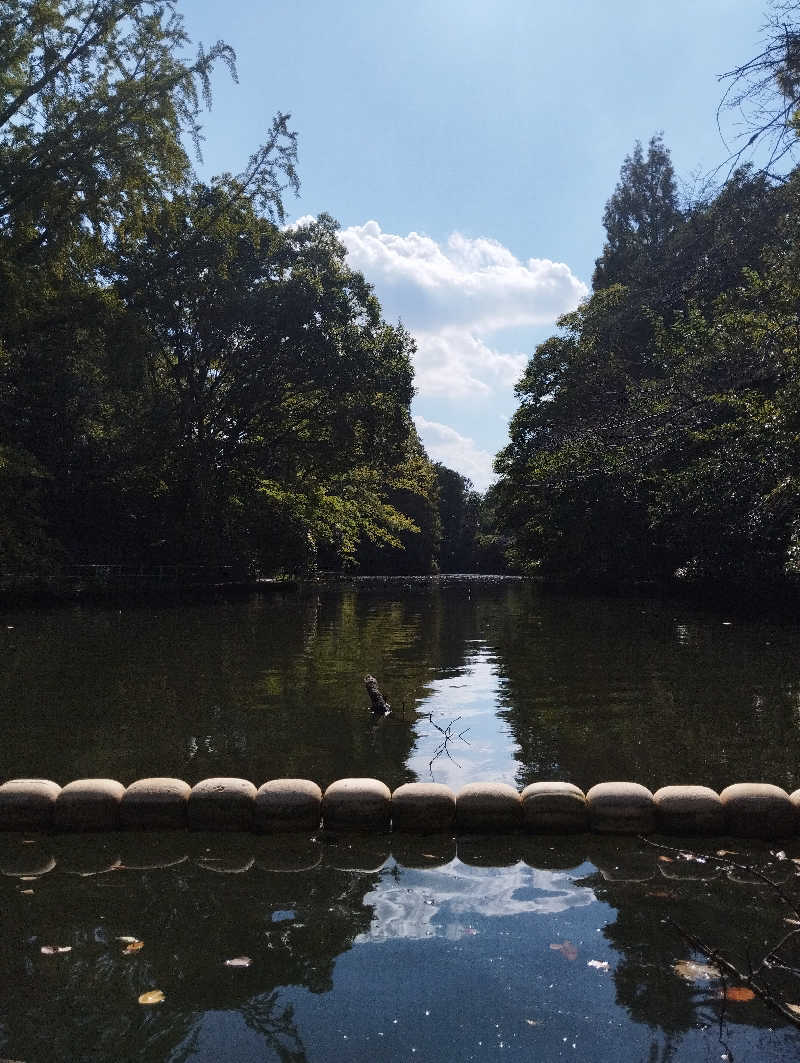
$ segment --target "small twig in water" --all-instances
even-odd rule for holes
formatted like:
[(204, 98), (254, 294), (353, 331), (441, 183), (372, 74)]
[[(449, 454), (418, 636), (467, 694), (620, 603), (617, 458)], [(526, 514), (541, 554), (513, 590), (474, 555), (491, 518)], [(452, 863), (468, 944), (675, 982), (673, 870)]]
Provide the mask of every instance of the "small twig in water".
[(432, 764), (441, 756), (446, 755), (457, 767), (461, 767), (451, 754), (449, 746), (451, 742), (459, 740), (469, 745), (464, 737), (471, 728), (468, 727), (456, 734), (453, 730), (454, 725), (461, 720), (460, 716), (450, 721), (444, 729), (434, 721), (432, 713), (421, 713), (420, 717), (428, 719), (431, 724), (443, 737), (434, 750), (433, 756), (429, 762), (429, 771), (432, 775)]
[[(800, 1027), (800, 1015), (776, 998), (770, 989), (758, 983), (755, 979), (765, 969), (783, 965), (777, 962), (777, 952), (800, 931), (800, 926), (788, 932), (769, 950), (754, 968), (748, 947), (746, 953), (748, 973), (742, 971), (720, 954), (719, 950), (709, 945), (668, 916), (666, 920), (690, 946), (703, 955), (725, 973), (736, 979), (739, 984), (747, 986), (772, 1010), (794, 1025)], [(756, 865), (739, 863), (727, 857), (703, 853), (699, 856), (703, 861), (749, 873), (770, 887), (795, 915), (799, 915), (797, 903), (772, 879)], [(684, 850), (662, 843), (655, 842), (644, 836), (640, 836), (640, 841), (652, 848), (672, 853), (679, 858), (698, 859), (698, 854), (687, 854)], [(723, 993), (725, 993), (725, 985), (723, 976)]]

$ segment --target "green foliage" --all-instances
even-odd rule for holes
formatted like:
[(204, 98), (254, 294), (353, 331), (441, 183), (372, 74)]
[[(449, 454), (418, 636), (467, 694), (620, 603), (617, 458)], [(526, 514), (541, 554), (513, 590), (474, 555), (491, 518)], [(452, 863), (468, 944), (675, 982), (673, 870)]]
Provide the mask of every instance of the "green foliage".
[[(783, 187), (747, 170), (738, 170), (714, 197), (677, 215), (665, 190), (674, 187), (666, 151), (657, 141), (660, 179), (645, 180), (649, 168), (639, 148), (624, 164), (621, 181), (605, 213), (609, 239), (595, 275), (595, 291), (579, 309), (558, 321), (562, 332), (538, 346), (517, 389), (520, 405), (510, 424), (510, 442), (496, 460), (500, 514), (514, 535), (513, 551), (522, 564), (544, 570), (602, 579), (660, 578), (674, 574), (772, 585), (797, 571), (800, 496), (798, 488), (800, 410), (798, 321), (800, 249), (800, 174)], [(669, 220), (648, 229), (652, 217)]]
[(154, 0), (25, 0), (0, 4), (0, 339), (0, 480), (17, 498), (2, 516), (0, 566), (12, 567), (46, 557), (95, 562), (181, 562), (222, 565), (241, 572), (308, 569), (323, 548), (339, 563), (352, 562), (366, 541), (397, 550), (426, 537), (428, 570), (436, 553), (433, 477), (410, 422), (412, 340), (402, 327), (388, 325), (365, 278), (348, 268), (333, 219), (325, 215), (304, 226), (284, 229), (284, 192), (297, 189), (295, 135), (279, 113), (241, 174), (223, 174), (206, 185), (195, 179), (184, 143), (202, 144), (201, 114), (211, 101), (211, 73), (221, 61), (235, 77), (235, 54), (223, 41), (187, 60), (188, 38), (174, 4)]
[[(430, 462), (413, 425), (409, 423), (404, 452), (393, 466), (387, 469), (378, 496), (382, 506), (374, 508), (372, 524), (365, 525), (356, 559), (362, 572), (386, 575), (408, 574), (425, 575), (437, 572), (441, 537), (441, 525), (438, 506), (439, 488), (435, 466)], [(387, 515), (395, 522), (386, 527)], [(381, 521), (386, 528), (381, 532)]]

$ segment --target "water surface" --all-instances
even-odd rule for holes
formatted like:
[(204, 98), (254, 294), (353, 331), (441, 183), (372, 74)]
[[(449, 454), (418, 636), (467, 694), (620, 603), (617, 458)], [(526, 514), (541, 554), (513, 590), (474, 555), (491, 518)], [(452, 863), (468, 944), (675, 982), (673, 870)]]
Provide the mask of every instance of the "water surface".
[[(633, 779), (653, 788), (678, 781), (722, 787), (734, 781), (763, 779), (792, 789), (800, 785), (797, 745), (800, 722), (800, 629), (795, 625), (743, 619), (670, 602), (574, 597), (519, 583), (409, 581), (382, 589), (319, 589), (189, 604), (82, 606), (9, 613), (0, 617), (3, 656), (0, 668), (0, 776), (43, 775), (63, 783), (79, 776), (106, 775), (127, 783), (140, 776), (177, 775), (192, 783), (209, 775), (235, 775), (261, 782), (275, 776), (305, 776), (324, 784), (345, 775), (379, 777), (392, 787), (409, 780), (432, 778), (455, 785), (492, 778), (522, 785), (538, 779), (563, 778), (587, 788), (602, 779)], [(366, 671), (376, 675), (394, 710), (385, 721), (370, 718), (362, 680)], [(465, 733), (430, 763), (450, 723), (454, 734)]]
[[(0, 838), (0, 1057), (32, 1063), (343, 1061), (581, 1060), (590, 1063), (792, 1059), (800, 1053), (798, 1032), (759, 1001), (729, 1001), (719, 979), (687, 983), (675, 964), (704, 960), (675, 929), (677, 924), (708, 939), (744, 969), (786, 934), (792, 906), (756, 876), (719, 868), (714, 853), (737, 848), (736, 861), (761, 860), (788, 898), (795, 897), (800, 846), (760, 847), (716, 839), (703, 860), (665, 859), (635, 840), (503, 838), (302, 837), (286, 842), (248, 836), (182, 834)], [(178, 775), (193, 783), (209, 775), (309, 777), (324, 785), (341, 776), (374, 776), (390, 784), (432, 778), (458, 786), (472, 780), (570, 779), (585, 788), (602, 779), (635, 779), (653, 788), (674, 782), (727, 783), (755, 778), (797, 788), (800, 663), (797, 625), (743, 619), (670, 602), (570, 597), (519, 583), (409, 581), (384, 588), (320, 588), (212, 602), (80, 606), (8, 612), (0, 616), (0, 776), (113, 776), (126, 783), (144, 775)], [(778, 1000), (800, 1004), (800, 960), (792, 938), (763, 974)], [(394, 708), (385, 720), (370, 717), (362, 679), (373, 672)], [(157, 988), (165, 995), (161, 1004), (139, 1005), (139, 995)], [(436, 756), (446, 729), (455, 739)], [(123, 936), (144, 943), (128, 953)]]

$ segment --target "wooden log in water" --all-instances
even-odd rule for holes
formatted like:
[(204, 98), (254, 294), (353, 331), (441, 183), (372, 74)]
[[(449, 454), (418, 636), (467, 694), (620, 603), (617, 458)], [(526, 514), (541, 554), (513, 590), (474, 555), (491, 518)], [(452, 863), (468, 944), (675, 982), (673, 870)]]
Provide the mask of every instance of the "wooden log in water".
[(376, 679), (371, 675), (367, 675), (364, 680), (365, 686), (370, 699), (372, 712), (376, 714), (385, 715), (390, 712), (390, 705), (385, 699), (381, 693)]

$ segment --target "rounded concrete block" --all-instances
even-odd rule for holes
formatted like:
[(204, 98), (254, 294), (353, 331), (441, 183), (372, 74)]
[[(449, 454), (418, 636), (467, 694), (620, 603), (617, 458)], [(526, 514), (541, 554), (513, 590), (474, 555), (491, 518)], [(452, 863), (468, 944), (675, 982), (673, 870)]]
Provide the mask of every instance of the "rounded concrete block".
[(523, 828), (532, 833), (566, 833), (583, 832), (588, 829), (588, 809), (585, 795), (580, 788), (570, 782), (534, 782), (523, 789), (521, 796)]
[(57, 830), (72, 831), (101, 831), (118, 829), (120, 804), (126, 788), (118, 781), (104, 778), (77, 779), (67, 784), (59, 793), (55, 803), (53, 815), (53, 825)]
[(287, 874), (311, 870), (319, 865), (322, 859), (322, 852), (319, 839), (307, 834), (275, 834), (268, 838), (254, 839), (256, 865), (260, 870)]
[(321, 817), (322, 791), (316, 783), (304, 779), (287, 778), (268, 781), (259, 788), (255, 796), (254, 819), (255, 829), (267, 833), (313, 832), (319, 828)]
[(256, 788), (251, 781), (238, 778), (214, 777), (199, 782), (191, 789), (187, 807), (188, 824), (191, 829), (215, 831), (225, 830), (236, 831), (248, 831), (252, 829)]
[(728, 832), (736, 836), (760, 838), (779, 838), (792, 836), (795, 831), (795, 807), (784, 789), (773, 785), (762, 783), (737, 783), (725, 788), (720, 795), (726, 818)]
[(117, 871), (121, 869), (121, 862), (118, 844), (119, 834), (104, 831), (95, 833), (82, 833), (78, 835), (66, 833), (51, 838), (52, 851), (58, 867), (59, 872), (82, 877), (89, 877)]
[(37, 844), (22, 844), (19, 838), (19, 845), (0, 843), (0, 874), (10, 877), (38, 877), (51, 871), (56, 865), (56, 861), (49, 849)]
[(119, 851), (122, 865), (127, 870), (154, 870), (177, 866), (188, 861), (188, 833), (184, 829), (159, 831), (147, 830), (121, 832), (116, 839), (116, 847)]
[(391, 845), (392, 856), (402, 867), (419, 869), (440, 867), (451, 863), (456, 857), (456, 839), (451, 835), (436, 835), (424, 836), (420, 834), (405, 833), (393, 834)]
[(550, 834), (535, 834), (527, 833), (522, 835), (520, 848), (523, 861), (532, 868), (539, 870), (571, 870), (577, 868), (586, 861), (586, 847), (591, 835), (581, 836), (574, 834), (556, 837)]
[(188, 783), (180, 779), (164, 777), (138, 779), (127, 788), (120, 805), (120, 819), (122, 827), (130, 829), (160, 829), (164, 830), (185, 828), (187, 824), (187, 806), (191, 788)]
[(789, 797), (795, 811), (795, 833), (800, 833), (800, 788), (790, 793)]
[(469, 866), (481, 868), (497, 868), (512, 867), (522, 862), (523, 835), (498, 828), (493, 835), (488, 835), (484, 832), (477, 834), (462, 834), (457, 837), (457, 856), (462, 863)]
[(522, 809), (520, 793), (507, 783), (472, 783), (461, 787), (456, 796), (456, 821), (459, 831), (476, 832), (502, 832), (514, 830), (520, 827), (522, 820)]
[(335, 781), (326, 788), (323, 798), (322, 808), (323, 824), (326, 829), (341, 830), (385, 829), (389, 826), (391, 810), (391, 792), (383, 782), (369, 778), (349, 778)]
[(205, 870), (221, 874), (240, 874), (245, 873), (252, 869), (255, 863), (255, 859), (253, 855), (218, 854), (198, 858), (196, 862), (199, 867)]
[(657, 862), (654, 854), (646, 852), (642, 853), (619, 853), (606, 855), (593, 861), (602, 875), (603, 879), (609, 882), (643, 882), (652, 879), (657, 873)]
[(689, 836), (703, 834), (723, 834), (725, 830), (725, 815), (721, 799), (715, 791), (705, 786), (693, 785), (671, 785), (660, 788), (653, 796), (655, 807), (657, 829), (665, 833)]
[(603, 833), (638, 834), (653, 831), (655, 823), (655, 809), (653, 795), (650, 790), (639, 784), (631, 782), (605, 782), (593, 786), (586, 795), (589, 814), (589, 823), (591, 830)]
[(44, 779), (14, 779), (0, 785), (0, 831), (18, 831), (22, 830), (37, 831), (49, 829), (52, 825), (54, 806), (61, 788), (56, 782)]
[(435, 783), (410, 783), (399, 786), (392, 794), (391, 814), (393, 831), (423, 834), (445, 833), (452, 830), (454, 825), (456, 801), (454, 792), (447, 785)]
[(327, 840), (322, 849), (322, 863), (328, 868), (340, 871), (374, 874), (381, 870), (387, 863), (391, 856), (389, 835), (385, 832), (371, 833), (361, 831), (348, 833), (338, 832)]

